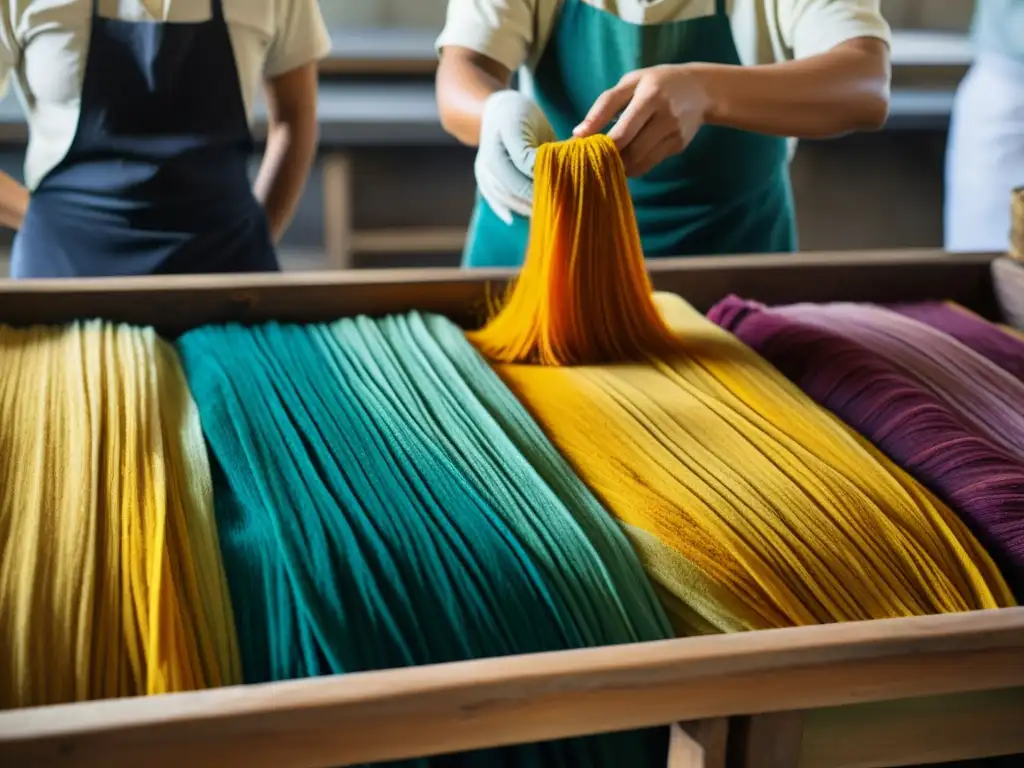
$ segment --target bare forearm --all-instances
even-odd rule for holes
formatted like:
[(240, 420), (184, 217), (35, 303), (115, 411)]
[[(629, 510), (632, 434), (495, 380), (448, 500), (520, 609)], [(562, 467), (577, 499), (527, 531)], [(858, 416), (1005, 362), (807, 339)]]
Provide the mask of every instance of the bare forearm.
[(706, 122), (759, 133), (802, 138), (826, 138), (854, 131), (880, 129), (884, 123), (888, 113), (890, 70), (888, 48), (881, 40), (864, 38), (846, 42), (825, 54), (801, 60), (776, 64), (746, 67), (705, 64), (692, 65), (708, 96), (709, 107)]
[(475, 147), (478, 143), (484, 103), (492, 93), (507, 89), (511, 80), (511, 72), (496, 62), (468, 49), (448, 47), (444, 50), (438, 69), (436, 84), (437, 98), (442, 124), (447, 132), (465, 144)]
[(29, 203), (29, 194), (25, 187), (5, 173), (0, 172), (0, 226), (16, 230), (20, 229)]
[(306, 184), (318, 144), (318, 128), (315, 119), (294, 124), (282, 124), (274, 126), (269, 130), (265, 150), (255, 184), (255, 195), (266, 211), (274, 243), (279, 242), (291, 221)]

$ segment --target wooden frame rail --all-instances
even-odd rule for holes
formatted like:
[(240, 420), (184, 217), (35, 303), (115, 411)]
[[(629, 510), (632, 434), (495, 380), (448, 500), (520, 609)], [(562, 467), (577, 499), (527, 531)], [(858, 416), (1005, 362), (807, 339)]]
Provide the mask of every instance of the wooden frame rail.
[[(381, 761), (687, 721), (708, 721), (735, 715), (787, 712), (980, 691), (1010, 691), (1017, 726), (1024, 723), (1019, 694), (1024, 687), (1024, 607), (993, 611), (764, 631), (477, 661), (150, 697), (21, 710), (0, 714), (0, 764), (24, 766), (100, 766), (114, 768), (247, 765), (299, 768)], [(821, 739), (812, 741), (808, 759), (777, 749), (778, 760), (747, 763), (764, 767), (866, 765), (822, 759)], [(997, 744), (972, 742), (965, 750), (977, 756), (1024, 749), (1024, 728), (1006, 728), (1005, 716)]]
[[(153, 326), (170, 336), (205, 323), (279, 321), (306, 322), (327, 321), (358, 314), (376, 315), (414, 310), (444, 314), (459, 322), (477, 323), (486, 309), (487, 299), (503, 291), (515, 272), (503, 269), (404, 269), (400, 270), (355, 270), (219, 276), (208, 275), (15, 281), (0, 279), (0, 321), (18, 324), (66, 322), (88, 316)], [(946, 254), (933, 250), (902, 250), (894, 251), (817, 253), (672, 259), (661, 259), (648, 264), (655, 288), (678, 293), (702, 312), (730, 292), (769, 303), (837, 300), (886, 302), (949, 299), (995, 319), (1023, 285), (1018, 265), (1006, 258), (993, 262), (994, 254)]]
[[(655, 725), (673, 724), (669, 768), (829, 768), (883, 768), (1024, 752), (1024, 608), (767, 631), (468, 662), (128, 700), (83, 703), (0, 713), (0, 766), (271, 766), (283, 768), (348, 765)], [(0, 281), (0, 323), (55, 323), (89, 316), (156, 326), (169, 336), (204, 323), (329, 320), (362, 313), (378, 315), (415, 309), (441, 313), (468, 324), (477, 321), (489, 294), (502, 290), (513, 275), (511, 271), (406, 270), (154, 278)], [(655, 287), (681, 294), (700, 310), (732, 291), (768, 303), (839, 300), (887, 302), (949, 298), (990, 317), (1024, 323), (1024, 265), (988, 254), (943, 254), (934, 250), (665, 260), (650, 264)]]

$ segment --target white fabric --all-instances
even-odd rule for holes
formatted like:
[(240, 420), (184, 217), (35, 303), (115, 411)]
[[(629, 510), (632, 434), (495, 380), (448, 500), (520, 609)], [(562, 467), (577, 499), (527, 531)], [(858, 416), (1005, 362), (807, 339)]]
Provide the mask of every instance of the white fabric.
[(530, 99), (516, 91), (508, 90), (492, 94), (485, 104), (482, 117), (479, 147), (475, 162), (475, 175), (480, 194), (498, 216), (508, 224), (512, 224), (512, 212), (529, 218), (532, 211), (533, 189), (533, 173), (537, 148), (543, 143), (554, 141), (556, 137), (552, 126), (539, 107)]
[[(12, 80), (26, 113), (30, 135), (25, 168), (25, 181), (30, 189), (64, 157), (75, 135), (93, 5), (97, 1), (100, 16), (136, 21), (194, 22), (210, 19), (210, 0), (2, 0), (0, 7), (0, 95), (5, 94)], [(317, 0), (222, 0), (236, 61), (243, 99), (250, 117), (263, 80), (323, 58), (330, 52), (330, 40)]]
[(950, 251), (1005, 252), (1009, 247), (1011, 222), (1011, 190), (1024, 186), (1024, 62), (989, 54), (979, 56), (958, 89), (954, 106), (947, 153), (945, 219), (945, 247)]
[[(880, 0), (725, 0), (738, 50), (743, 64), (763, 64), (808, 57), (828, 51), (840, 43), (859, 37), (875, 37), (890, 42), (890, 30), (880, 11)], [(563, 0), (449, 0), (446, 24), (437, 41), (438, 49), (448, 46), (465, 47), (494, 59), (513, 72), (523, 66), (528, 73), (536, 66), (552, 33)], [(632, 24), (655, 24), (692, 19), (715, 13), (715, 0), (584, 0)]]

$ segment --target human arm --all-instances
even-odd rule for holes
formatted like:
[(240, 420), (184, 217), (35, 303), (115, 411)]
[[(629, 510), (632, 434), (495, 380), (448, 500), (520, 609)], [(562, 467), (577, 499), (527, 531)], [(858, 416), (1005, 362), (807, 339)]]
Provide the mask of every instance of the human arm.
[(507, 223), (511, 223), (513, 213), (528, 217), (532, 211), (533, 173), (537, 147), (555, 139), (554, 131), (538, 105), (520, 92), (507, 89), (512, 74), (498, 62), (465, 48), (444, 48), (437, 78), (438, 103), (445, 129), (465, 144), (478, 147), (474, 168), (478, 188), (483, 198), (497, 215)]
[(498, 61), (471, 49), (458, 46), (447, 46), (443, 49), (437, 72), (435, 88), (442, 125), (447, 132), (464, 144), (478, 147), (485, 103), (490, 96), (509, 88), (512, 72)]
[(447, 23), (438, 40), (440, 60), (436, 81), (437, 102), (444, 128), (461, 142), (478, 148), (474, 167), (478, 190), (493, 212), (510, 224), (513, 212), (528, 217), (532, 211), (533, 171), (537, 148), (543, 143), (555, 140), (554, 130), (539, 106), (524, 94), (510, 88), (512, 74), (527, 58), (533, 39), (535, 0), (449, 0)]
[[(4, 172), (0, 171), (0, 226), (15, 230), (20, 230), (29, 202), (29, 193), (26, 187)], [(0, 16), (0, 99), (7, 97), (10, 80), (18, 65), (21, 53), (15, 32), (14, 20), (11, 14), (5, 13)]]
[(255, 183), (255, 193), (266, 212), (274, 242), (278, 242), (287, 228), (304, 190), (318, 145), (317, 95), (318, 91), (318, 72), (316, 62), (311, 62), (289, 72), (267, 79), (265, 87), (268, 116), (268, 128), (266, 146)]
[(599, 98), (577, 132), (583, 136), (603, 129), (619, 111), (624, 113), (609, 133), (623, 151), (628, 170), (635, 176), (670, 155), (682, 151), (704, 123), (798, 138), (824, 138), (854, 131), (880, 129), (888, 112), (890, 68), (888, 43), (889, 29), (878, 9), (878, 0), (763, 0), (766, 15), (776, 21), (780, 46), (773, 63), (739, 66), (699, 63), (658, 67), (633, 72)]
[(29, 194), (26, 188), (6, 173), (0, 171), (0, 225), (15, 230), (20, 229), (29, 203)]
[(267, 50), (263, 71), (268, 115), (268, 130), (265, 150), (256, 179), (254, 193), (266, 212), (273, 240), (278, 242), (286, 230), (302, 195), (318, 145), (318, 62), (330, 53), (331, 41), (317, 0), (275, 0), (275, 31)]

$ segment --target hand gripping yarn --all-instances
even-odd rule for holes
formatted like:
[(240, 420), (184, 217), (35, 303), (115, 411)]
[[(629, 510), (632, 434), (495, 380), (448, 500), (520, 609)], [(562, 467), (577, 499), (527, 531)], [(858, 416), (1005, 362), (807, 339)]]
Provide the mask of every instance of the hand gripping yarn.
[[(968, 610), (1013, 604), (1012, 595), (989, 557), (957, 516), (873, 446), (815, 404), (758, 355), (674, 296), (652, 297), (641, 267), (639, 249), (617, 249), (637, 236), (615, 147), (599, 138), (541, 146), (534, 185), (538, 195), (526, 265), (505, 306), (483, 329), (470, 335), (584, 481), (631, 534), (679, 632), (689, 631), (694, 614), (720, 629), (757, 628)], [(590, 238), (584, 220), (630, 230)], [(584, 300), (575, 294), (591, 284), (608, 288)], [(543, 341), (566, 328), (561, 346)], [(629, 361), (586, 366), (578, 363), (610, 359)], [(706, 578), (698, 585), (688, 579), (694, 570)], [(583, 302), (588, 307), (586, 316), (574, 310)], [(531, 327), (528, 344), (521, 329)], [(593, 185), (604, 193), (587, 195)]]
[(63, 327), (0, 328), (0, 455), (4, 480), (0, 497), (0, 707), (31, 706), (197, 689), (240, 682), (241, 674), (233, 620), (214, 521), (210, 473), (198, 417), (175, 354), (152, 330), (94, 321)]
[[(246, 681), (254, 682), (665, 638), (671, 631), (639, 564), (619, 532), (601, 520), (598, 505), (582, 491), (573, 497), (569, 480), (553, 488), (501, 428), (495, 412), (512, 422), (523, 419), (521, 408), (482, 361), (472, 362), (475, 351), (448, 321), (414, 314), (377, 320), (359, 318), (312, 326), (207, 327), (185, 334), (179, 346), (213, 454), (217, 512), (229, 582), (236, 609)], [(668, 742), (665, 728), (417, 761), (419, 765), (601, 766), (664, 765)], [(485, 381), (470, 384), (459, 377), (475, 368)], [(474, 394), (479, 388), (489, 394), (486, 403)], [(565, 471), (549, 462), (551, 476)]]
[[(959, 512), (995, 560), (1019, 600), (1024, 594), (1024, 462), (964, 424), (948, 404), (893, 363), (838, 333), (794, 319), (757, 303), (731, 297), (717, 304), (707, 315), (765, 357), (813, 399), (873, 441), (882, 450)], [(970, 332), (985, 341), (979, 328)]]
[(653, 353), (669, 351), (676, 341), (650, 301), (651, 290), (622, 162), (611, 139), (601, 133), (590, 138), (543, 145), (536, 156), (534, 207), (525, 262), (517, 281), (500, 310), (484, 327), (469, 337), (487, 357), (504, 362), (538, 363), (548, 365), (593, 364), (631, 359), (641, 350)]

